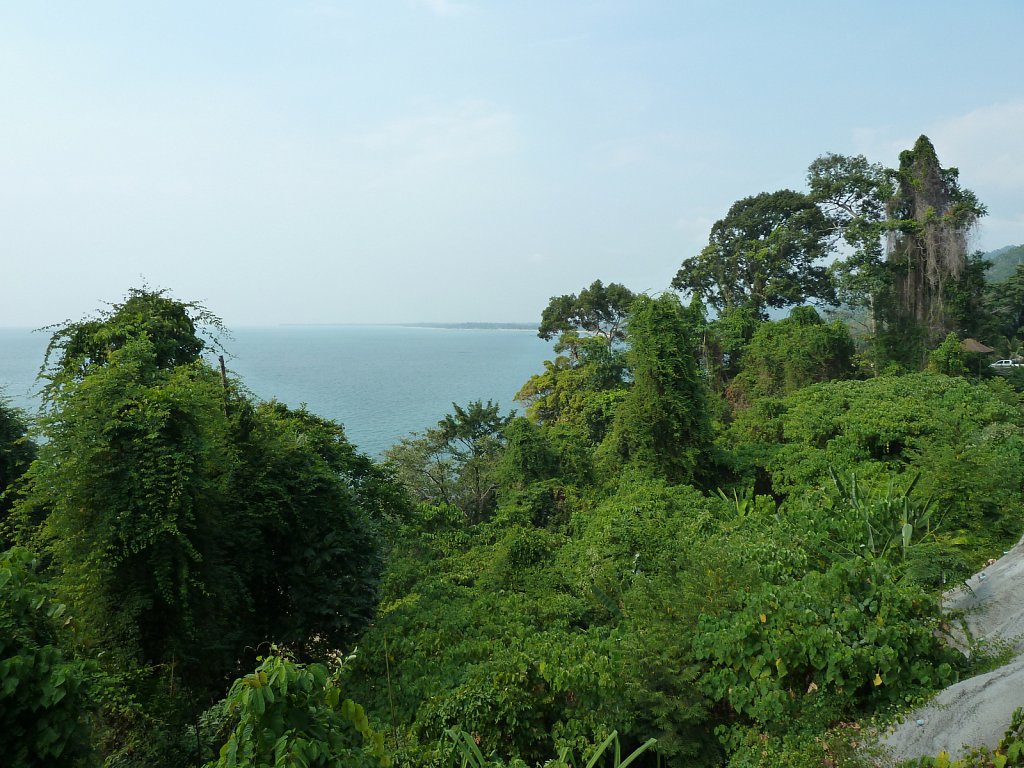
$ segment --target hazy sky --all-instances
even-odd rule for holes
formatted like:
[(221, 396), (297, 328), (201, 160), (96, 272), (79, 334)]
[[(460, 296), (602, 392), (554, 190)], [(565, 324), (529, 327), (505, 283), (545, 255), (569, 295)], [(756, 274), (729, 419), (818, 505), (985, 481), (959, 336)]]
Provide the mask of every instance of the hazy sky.
[(786, 187), (803, 189), (807, 164), (825, 152), (860, 154), (891, 166), (922, 132), (933, 138), (942, 164), (959, 166), (962, 180), (990, 209), (974, 245), (986, 249), (1024, 242), (1024, 3), (1014, 0), (966, 3), (959, 0), (828, 2), (457, 0), (81, 2), (9, 1), (0, 9), (0, 326), (36, 326), (83, 316), (145, 281), (186, 300), (201, 300), (231, 326), (293, 322), (536, 321), (551, 295), (577, 291), (597, 278), (652, 292), (667, 288), (682, 259), (701, 250), (711, 225), (738, 198)]

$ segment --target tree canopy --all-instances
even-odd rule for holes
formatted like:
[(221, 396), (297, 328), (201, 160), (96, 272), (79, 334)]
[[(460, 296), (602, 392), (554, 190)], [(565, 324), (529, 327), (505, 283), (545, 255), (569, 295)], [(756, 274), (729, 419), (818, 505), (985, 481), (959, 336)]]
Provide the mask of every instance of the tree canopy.
[(763, 193), (742, 199), (733, 204), (726, 216), (713, 225), (708, 244), (698, 256), (685, 260), (671, 283), (674, 289), (691, 293), (720, 312), (749, 307), (758, 317), (764, 317), (766, 308), (777, 308), (814, 299), (828, 302), (834, 300), (834, 289), (827, 270), (821, 261), (828, 252), (831, 224), (810, 196), (790, 190), (781, 190), (773, 193)]
[[(141, 733), (165, 717), (172, 721), (221, 693), (240, 663), (251, 659), (260, 644), (274, 640), (301, 657), (319, 657), (350, 644), (372, 616), (382, 564), (382, 525), (405, 514), (406, 496), (386, 471), (355, 452), (338, 424), (274, 403), (251, 405), (238, 383), (199, 358), (204, 345), (196, 331), (205, 312), (160, 293), (137, 291), (100, 317), (58, 328), (50, 345), (63, 355), (50, 365), (47, 407), (38, 421), (43, 438), (11, 514), (15, 539), (39, 548), (49, 564), (51, 581), (76, 618), (82, 642), (100, 651), (105, 675), (138, 670), (120, 683), (125, 697), (142, 705), (129, 716)], [(143, 761), (153, 741), (144, 739), (146, 747), (124, 744), (122, 749)], [(111, 710), (103, 715), (113, 723), (127, 714)], [(167, 697), (164, 679), (183, 695)]]
[(848, 252), (831, 266), (839, 301), (856, 306), (870, 306), (873, 298), (886, 284), (888, 276), (884, 268), (884, 248), (886, 228), (886, 203), (893, 195), (892, 173), (879, 164), (870, 162), (863, 156), (845, 156), (828, 152), (812, 162), (807, 173), (809, 196), (822, 211), (830, 227), (830, 240), (834, 248), (841, 246)]
[(760, 324), (742, 358), (741, 371), (729, 386), (729, 395), (734, 401), (748, 404), (759, 398), (789, 394), (814, 383), (851, 377), (853, 370), (854, 344), (846, 327), (838, 320), (826, 324), (813, 307), (804, 306), (793, 308), (788, 318)]
[(497, 486), (493, 473), (495, 463), (505, 440), (503, 430), (512, 419), (511, 414), (501, 415), (500, 405), (489, 400), (486, 404), (478, 400), (462, 406), (452, 402), (453, 413), (446, 414), (436, 425), (423, 433), (406, 438), (387, 452), (387, 458), (417, 500), (452, 505), (460, 509), (468, 521), (481, 522), (493, 511)]
[(132, 340), (146, 335), (153, 344), (153, 365), (158, 368), (167, 368), (195, 362), (204, 350), (219, 344), (217, 333), (224, 330), (221, 320), (200, 304), (171, 299), (164, 290), (133, 287), (122, 302), (113, 304), (95, 317), (51, 326), (52, 335), (46, 351), (41, 375), (49, 382), (47, 393), (69, 380), (82, 379), (91, 368), (108, 364), (111, 355)]
[(8, 533), (6, 517), (13, 503), (14, 487), (15, 483), (27, 470), (36, 453), (36, 446), (29, 436), (29, 423), (25, 413), (11, 405), (0, 393), (0, 547), (6, 541)]
[(635, 294), (621, 284), (611, 283), (606, 286), (599, 280), (595, 280), (589, 287), (581, 290), (579, 294), (568, 294), (552, 297), (543, 312), (537, 335), (546, 340), (577, 331), (581, 331), (602, 337), (608, 346), (623, 339), (625, 334), (625, 322)]
[(674, 483), (692, 483), (709, 471), (711, 432), (706, 402), (705, 384), (700, 375), (695, 357), (696, 342), (692, 321), (674, 294), (666, 293), (656, 298), (640, 295), (633, 304), (629, 323), (630, 348), (627, 356), (633, 382), (616, 414), (611, 440), (624, 461), (652, 471), (657, 476)]
[(891, 233), (887, 257), (893, 272), (892, 297), (886, 308), (890, 331), (913, 323), (919, 326), (928, 344), (940, 341), (951, 330), (946, 302), (946, 287), (963, 276), (968, 261), (967, 235), (986, 211), (973, 192), (960, 188), (957, 168), (942, 168), (933, 145), (926, 136), (921, 136), (912, 149), (901, 152), (894, 196), (887, 201), (887, 213)]

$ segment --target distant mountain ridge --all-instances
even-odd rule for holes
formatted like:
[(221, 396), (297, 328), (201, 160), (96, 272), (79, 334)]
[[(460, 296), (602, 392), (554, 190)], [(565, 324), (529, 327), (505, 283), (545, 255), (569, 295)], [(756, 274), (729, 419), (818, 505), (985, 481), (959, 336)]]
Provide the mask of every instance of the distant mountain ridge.
[(1024, 263), (1024, 244), (1020, 245), (1010, 245), (985, 253), (984, 258), (992, 262), (985, 276), (986, 281), (991, 283), (1002, 282), (1010, 278), (1015, 273), (1017, 266)]

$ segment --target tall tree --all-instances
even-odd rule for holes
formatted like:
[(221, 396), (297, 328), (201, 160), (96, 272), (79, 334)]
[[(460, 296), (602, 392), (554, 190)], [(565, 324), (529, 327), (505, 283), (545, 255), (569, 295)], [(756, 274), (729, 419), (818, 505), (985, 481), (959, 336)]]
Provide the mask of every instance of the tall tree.
[(713, 225), (707, 246), (698, 255), (683, 262), (672, 283), (674, 289), (691, 293), (721, 313), (746, 307), (763, 319), (767, 308), (778, 308), (812, 299), (834, 301), (834, 289), (826, 267), (820, 262), (828, 254), (830, 223), (809, 195), (789, 190), (746, 197), (734, 203), (725, 217)]
[[(270, 642), (291, 649), (304, 660), (325, 659), (332, 650), (349, 647), (373, 615), (383, 560), (381, 527), (402, 516), (409, 502), (387, 472), (354, 449), (340, 424), (317, 416), (302, 408), (295, 410), (275, 401), (252, 406), (246, 402), (234, 403), (231, 436), (239, 460), (232, 475), (231, 494), (240, 519), (230, 552), (243, 575), (249, 606), (243, 617), (247, 644)], [(260, 553), (255, 559), (247, 548)]]
[(511, 413), (502, 417), (499, 404), (489, 401), (485, 404), (478, 400), (469, 403), (464, 407), (452, 402), (453, 411), (438, 422), (437, 426), (403, 441), (387, 452), (387, 457), (415, 498), (423, 502), (452, 504), (460, 509), (469, 524), (481, 522), (493, 511), (497, 486), (494, 469), (505, 439), (502, 431), (512, 420)]
[(542, 314), (538, 335), (547, 340), (558, 337), (554, 349), (556, 358), (544, 362), (545, 371), (530, 377), (514, 398), (527, 405), (527, 416), (542, 424), (566, 426), (580, 438), (596, 444), (602, 440), (611, 422), (612, 412), (623, 390), (626, 367), (623, 345), (615, 343), (625, 341), (628, 315), (635, 296), (632, 291), (617, 283), (604, 284), (599, 279), (579, 293), (552, 297)]
[(236, 657), (240, 625), (234, 618), (244, 613), (245, 595), (237, 564), (228, 562), (223, 551), (241, 527), (228, 493), (234, 458), (227, 442), (223, 389), (218, 373), (198, 362), (160, 369), (158, 347), (143, 333), (124, 342), (78, 382), (60, 378), (40, 423), (45, 439), (28, 474), (27, 490), (15, 513), (25, 520), (43, 520), (38, 539), (54, 561), (56, 583), (83, 626), (83, 636), (122, 666), (143, 668), (172, 663), (179, 680), (192, 687), (211, 680), (216, 691), (218, 674), (226, 674)]
[(666, 293), (656, 298), (640, 295), (633, 304), (629, 321), (630, 348), (628, 354), (633, 384), (617, 412), (611, 439), (617, 453), (625, 462), (648, 470), (672, 483), (690, 483), (709, 474), (712, 436), (706, 403), (706, 386), (701, 376), (694, 353), (697, 345), (693, 332), (693, 323), (675, 295)]
[(1024, 327), (1024, 263), (1018, 266), (1013, 275), (1001, 282), (990, 284), (985, 291), (985, 307), (992, 320), (994, 334), (1009, 339), (1015, 338)]
[(568, 294), (552, 298), (542, 314), (538, 335), (546, 340), (580, 331), (602, 337), (609, 348), (615, 341), (621, 341), (625, 336), (625, 325), (630, 306), (635, 295), (621, 284), (611, 283), (605, 286), (599, 279), (577, 294)]
[(829, 153), (818, 158), (809, 166), (807, 177), (810, 198), (818, 205), (829, 223), (831, 244), (846, 251), (845, 257), (832, 265), (839, 301), (852, 306), (872, 307), (874, 298), (889, 279), (884, 262), (884, 244), (886, 228), (886, 203), (893, 195), (892, 174), (879, 163), (871, 163), (863, 156), (846, 156)]
[(946, 300), (948, 286), (962, 277), (968, 264), (967, 235), (986, 211), (973, 192), (959, 188), (957, 168), (942, 168), (933, 145), (926, 136), (921, 136), (912, 148), (901, 153), (895, 191), (887, 206), (888, 228), (887, 261), (893, 275), (892, 286), (882, 307), (890, 352), (897, 356), (900, 350), (921, 349), (907, 340), (918, 337), (928, 346), (932, 346), (954, 330)]
[(56, 585), (81, 622), (84, 637), (118, 667), (153, 671), (160, 669), (199, 700), (219, 691), (244, 656), (267, 639), (284, 643), (307, 657), (348, 643), (369, 618), (381, 564), (377, 525), (402, 500), (399, 489), (353, 450), (339, 425), (274, 403), (253, 407), (239, 394), (240, 386), (201, 359), (204, 310), (143, 289), (98, 317), (57, 329), (45, 371), (47, 406), (40, 420), (44, 438), (14, 516), (22, 523), (21, 536), (42, 546), (52, 561)]

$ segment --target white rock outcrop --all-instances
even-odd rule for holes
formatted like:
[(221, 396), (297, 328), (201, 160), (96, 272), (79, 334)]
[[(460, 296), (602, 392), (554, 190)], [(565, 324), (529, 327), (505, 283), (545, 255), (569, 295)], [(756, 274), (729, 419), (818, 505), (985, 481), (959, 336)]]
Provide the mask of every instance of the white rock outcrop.
[(963, 755), (965, 746), (996, 746), (1008, 728), (1013, 711), (1024, 706), (1024, 634), (1024, 538), (1013, 549), (968, 580), (967, 585), (945, 594), (944, 605), (949, 611), (965, 612), (966, 630), (974, 640), (1005, 644), (1013, 648), (1016, 654), (1011, 662), (993, 671), (964, 680), (944, 690), (926, 706), (913, 712), (898, 726), (883, 737), (882, 742), (898, 761), (947, 751), (954, 759)]

